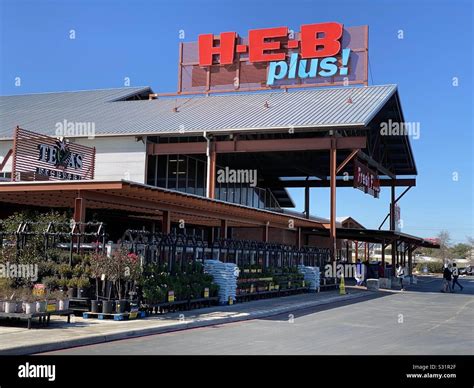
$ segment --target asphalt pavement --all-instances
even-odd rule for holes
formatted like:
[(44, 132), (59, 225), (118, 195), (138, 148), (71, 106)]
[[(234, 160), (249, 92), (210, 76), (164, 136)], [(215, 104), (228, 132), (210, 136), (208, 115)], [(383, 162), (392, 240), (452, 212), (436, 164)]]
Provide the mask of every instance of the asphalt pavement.
[(442, 280), (438, 277), (421, 277), (417, 285), (409, 286), (405, 292), (378, 292), (371, 298), (355, 299), (302, 309), (270, 317), (129, 339), (67, 349), (46, 354), (96, 355), (133, 354), (173, 355), (177, 354), (200, 355), (269, 354), (332, 355), (474, 355), (474, 278), (461, 278), (461, 283), (465, 287), (463, 291), (450, 294), (440, 292)]

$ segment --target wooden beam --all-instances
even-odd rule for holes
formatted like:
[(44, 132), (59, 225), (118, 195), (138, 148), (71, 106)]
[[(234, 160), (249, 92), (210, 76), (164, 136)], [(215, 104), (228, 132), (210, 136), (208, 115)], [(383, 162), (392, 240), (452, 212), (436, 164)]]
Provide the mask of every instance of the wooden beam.
[[(330, 180), (294, 180), (282, 180), (278, 181), (282, 188), (305, 187), (316, 187), (314, 188), (330, 187)], [(405, 187), (407, 186), (412, 187), (416, 186), (416, 179), (380, 179), (380, 187), (389, 187), (393, 186), (400, 187)], [(346, 180), (340, 179), (336, 179), (336, 187), (353, 187), (354, 183), (353, 179)]]
[(396, 177), (395, 174), (386, 168), (381, 164), (373, 159), (362, 151), (358, 152), (358, 157), (363, 160), (367, 162), (370, 166), (376, 169), (381, 175), (385, 175), (393, 179), (397, 178)]
[[(218, 141), (214, 142), (215, 150), (218, 153), (258, 152), (295, 151), (328, 150), (331, 148), (331, 138), (298, 138), (296, 139), (279, 139), (257, 140), (244, 140)], [(148, 154), (156, 155), (179, 154), (206, 154), (206, 142), (191, 142), (189, 143), (167, 143), (149, 144), (147, 148)], [(336, 149), (362, 149), (366, 147), (366, 136), (358, 136), (356, 137), (341, 137), (336, 139)]]
[(44, 183), (34, 182), (14, 182), (0, 185), (0, 192), (26, 192), (53, 191), (57, 193), (60, 190), (68, 191), (87, 190), (109, 190), (122, 189), (124, 183), (120, 181), (112, 182), (79, 181), (70, 181), (66, 182), (62, 181), (49, 181)]
[(343, 162), (337, 167), (336, 171), (336, 175), (348, 164), (359, 151), (359, 149), (354, 149)]

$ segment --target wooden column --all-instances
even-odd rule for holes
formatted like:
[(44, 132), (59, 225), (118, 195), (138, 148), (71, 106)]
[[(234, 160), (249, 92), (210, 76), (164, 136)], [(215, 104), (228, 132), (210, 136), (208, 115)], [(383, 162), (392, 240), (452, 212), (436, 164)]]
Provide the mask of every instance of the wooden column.
[(171, 221), (170, 212), (168, 211), (163, 211), (162, 222), (162, 232), (163, 234), (167, 234), (171, 233)]
[(76, 199), (75, 197), (74, 208), (74, 215), (73, 217), (75, 222), (80, 223), (78, 222), (82, 223), (85, 222), (86, 216), (86, 200), (80, 196), (80, 193), (78, 193), (78, 197)]
[(355, 261), (357, 264), (358, 256), (358, 241), (353, 242), (355, 243)]
[(408, 273), (410, 277), (412, 274), (412, 265), (413, 267), (412, 254), (414, 249), (410, 246), (408, 250)]
[(221, 220), (220, 233), (220, 238), (223, 239), (227, 239), (227, 236), (228, 224), (227, 220)]
[(264, 242), (268, 242), (269, 240), (269, 222), (268, 222), (263, 226), (262, 235), (262, 241)]
[[(390, 213), (390, 230), (393, 231), (395, 230), (395, 186), (391, 185), (391, 192)], [(397, 241), (395, 240), (396, 241), (392, 241), (391, 247), (392, 263), (392, 276), (395, 276), (395, 269), (397, 250)]]
[(209, 198), (214, 199), (215, 197), (215, 193), (216, 171), (216, 156), (215, 145), (212, 141), (211, 145), (210, 154), (210, 160), (209, 179), (209, 183), (210, 187), (209, 192)]
[(332, 137), (331, 141), (330, 158), (330, 237), (331, 257), (334, 262), (336, 259), (336, 254), (337, 250), (336, 243), (336, 178), (337, 160), (337, 156), (336, 139)]
[(386, 244), (385, 246), (385, 242), (383, 239), (382, 243), (382, 247), (381, 258), (382, 266), (385, 270), (385, 250)]
[(296, 240), (295, 242), (298, 249), (301, 248), (301, 227), (298, 227), (296, 230)]

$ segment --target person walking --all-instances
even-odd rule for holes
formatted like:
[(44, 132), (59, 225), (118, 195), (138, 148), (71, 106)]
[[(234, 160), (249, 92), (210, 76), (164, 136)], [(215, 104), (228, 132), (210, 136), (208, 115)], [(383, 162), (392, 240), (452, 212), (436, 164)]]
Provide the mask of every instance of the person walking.
[(356, 284), (357, 286), (361, 286), (363, 283), (364, 276), (363, 273), (363, 268), (359, 258), (358, 260), (357, 258), (355, 276)]
[(457, 267), (456, 263), (453, 263), (452, 270), (452, 275), (453, 279), (452, 282), (452, 292), (454, 292), (455, 285), (457, 284), (461, 290), (462, 291), (464, 287), (459, 283), (458, 279), (459, 275), (459, 271)]
[(403, 283), (404, 273), (404, 268), (399, 264), (397, 264), (396, 269), (396, 277), (399, 279), (400, 283), (401, 291), (404, 291)]
[(452, 273), (447, 263), (444, 265), (443, 278), (443, 289), (440, 291), (445, 292), (452, 292), (451, 287)]

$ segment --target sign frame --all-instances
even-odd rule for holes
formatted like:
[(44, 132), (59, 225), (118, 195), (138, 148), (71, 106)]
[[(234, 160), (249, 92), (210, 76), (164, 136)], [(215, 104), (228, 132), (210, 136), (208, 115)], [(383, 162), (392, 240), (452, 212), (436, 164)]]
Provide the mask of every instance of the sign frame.
[[(30, 181), (47, 180), (47, 181), (94, 180), (95, 168), (96, 148), (68, 142), (66, 137), (61, 139), (16, 127), (14, 133), (12, 152), (12, 162), (11, 181), (15, 182), (20, 181)], [(59, 154), (61, 158), (56, 158)]]
[[(264, 85), (264, 80), (259, 81), (260, 86), (243, 87), (246, 83), (240, 81), (243, 67), (266, 67), (266, 77), (268, 77), (269, 62), (251, 63), (248, 56), (243, 55), (243, 51), (237, 51), (232, 65), (228, 65), (214, 64), (210, 66), (200, 67), (198, 58), (200, 56), (193, 51), (199, 51), (198, 42), (179, 42), (179, 48), (178, 71), (178, 86), (177, 94), (181, 95), (185, 95), (234, 92), (239, 91), (260, 91), (265, 90), (303, 88), (337, 86), (345, 86), (361, 84), (367, 86), (368, 82), (368, 25), (343, 28), (346, 35), (348, 29), (359, 29), (363, 35), (363, 43), (361, 47), (351, 48), (352, 53), (363, 55), (364, 62), (363, 69), (363, 76), (359, 79), (355, 80), (339, 81), (334, 80), (335, 77), (330, 77), (330, 82), (303, 82), (297, 79), (294, 83), (278, 85)], [(188, 90), (193, 89), (192, 82), (194, 68), (203, 71), (202, 78), (204, 82), (201, 89), (197, 90)], [(215, 84), (216, 80), (223, 76), (216, 73), (226, 68), (229, 69), (229, 73), (233, 73), (234, 83)], [(235, 32), (236, 39), (235, 46), (237, 50), (241, 47), (245, 46), (246, 38), (242, 38)], [(294, 48), (286, 47), (287, 51), (287, 60), (290, 56), (290, 51)], [(229, 33), (223, 33), (220, 35), (213, 35), (215, 40), (219, 40), (223, 34)], [(191, 78), (191, 86), (186, 85), (188, 77), (192, 77)], [(189, 55), (188, 51), (192, 52), (197, 55), (191, 55), (192, 59), (188, 59)], [(293, 41), (298, 40), (297, 36)], [(341, 50), (346, 47), (341, 46)], [(295, 33), (299, 36), (300, 33)]]

